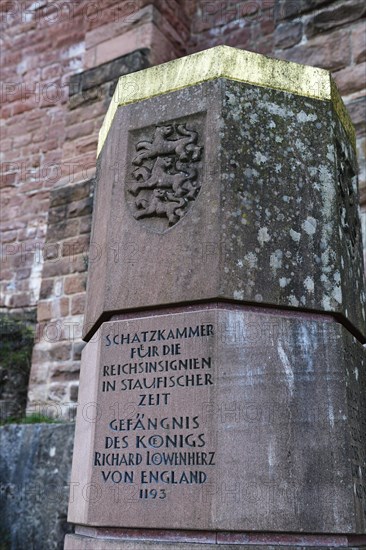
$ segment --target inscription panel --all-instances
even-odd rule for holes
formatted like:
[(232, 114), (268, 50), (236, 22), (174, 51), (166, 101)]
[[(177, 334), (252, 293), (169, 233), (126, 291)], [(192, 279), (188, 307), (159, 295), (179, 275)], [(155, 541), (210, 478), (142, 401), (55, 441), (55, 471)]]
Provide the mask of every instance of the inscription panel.
[[(351, 410), (351, 385), (348, 389), (344, 329), (334, 322), (300, 320), (281, 316), (245, 312), (234, 309), (211, 309), (104, 323), (95, 342), (87, 343), (89, 362), (83, 361), (81, 384), (92, 378), (97, 379), (97, 397), (79, 404), (77, 430), (93, 432), (91, 449), (79, 448), (77, 435), (75, 453), (84, 457), (89, 483), (82, 485), (73, 469), (74, 507), (70, 506), (70, 521), (91, 525), (156, 528), (291, 531), (310, 529), (314, 532), (354, 532), (365, 525), (362, 499), (354, 497), (357, 456), (351, 465), (350, 455), (362, 428), (357, 415), (364, 414), (362, 402)], [(95, 361), (91, 362), (90, 346), (96, 346)], [(362, 347), (357, 345), (357, 356), (363, 353)]]
[(200, 402), (209, 395), (215, 379), (214, 350), (214, 325), (210, 321), (195, 325), (178, 323), (174, 325), (174, 320), (160, 319), (154, 322), (109, 324), (104, 332), (101, 370), (99, 376), (99, 402), (104, 410), (108, 408), (108, 421), (96, 427), (96, 448), (93, 459), (94, 477), (98, 482), (113, 488), (119, 486), (121, 499), (136, 502), (158, 500), (167, 508), (180, 497), (182, 488), (190, 487), (192, 497), (210, 478), (210, 473), (215, 465), (215, 444), (212, 431), (203, 423)]
[[(211, 312), (207, 315), (165, 315), (154, 318), (104, 323), (93, 342), (87, 343), (86, 350), (95, 349), (95, 361), (92, 365), (89, 358), (83, 365), (80, 384), (85, 387), (90, 379), (97, 379), (97, 396), (86, 403), (87, 396), (81, 398), (76, 436), (75, 456), (82, 454), (85, 458), (85, 470), (90, 470), (89, 483), (79, 482), (77, 472), (73, 469), (72, 487), (74, 500), (69, 509), (70, 521), (90, 525), (155, 527), (163, 517), (173, 526), (193, 525), (195, 517), (202, 521), (202, 488), (215, 486), (216, 480), (216, 432), (213, 424), (207, 417), (205, 403), (210, 403), (215, 381), (216, 365), (214, 357), (216, 346), (215, 328), (216, 312)], [(92, 431), (92, 448), (77, 447), (80, 435)], [(80, 467), (80, 460), (73, 459)]]

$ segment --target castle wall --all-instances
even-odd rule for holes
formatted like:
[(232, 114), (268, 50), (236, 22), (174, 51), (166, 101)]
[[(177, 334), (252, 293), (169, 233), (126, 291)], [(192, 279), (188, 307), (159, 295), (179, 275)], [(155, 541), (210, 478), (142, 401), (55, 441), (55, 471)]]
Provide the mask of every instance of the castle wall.
[(28, 409), (69, 418), (77, 401), (80, 354), (83, 344), (81, 340), (88, 262), (99, 260), (99, 243), (90, 243), (90, 237), (97, 135), (119, 76), (220, 44), (226, 44), (289, 60), (325, 68), (332, 71), (356, 128), (360, 173), (361, 207), (366, 221), (366, 82), (366, 9), (362, 0), (152, 0), (81, 2), (41, 2), (8, 2), (3, 4), (1, 15), (4, 39), (2, 49), (1, 195), (2, 203), (0, 308), (10, 314), (37, 311), (38, 320), (28, 396)]

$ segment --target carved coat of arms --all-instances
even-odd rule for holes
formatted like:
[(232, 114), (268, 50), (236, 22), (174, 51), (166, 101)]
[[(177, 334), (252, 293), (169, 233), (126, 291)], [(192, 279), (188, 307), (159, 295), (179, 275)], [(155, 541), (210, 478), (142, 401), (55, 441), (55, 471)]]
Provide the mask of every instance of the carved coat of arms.
[(349, 161), (343, 152), (341, 147), (338, 145), (337, 150), (338, 148), (339, 167), (338, 171), (339, 183), (340, 205), (340, 210), (341, 224), (347, 240), (347, 244), (351, 257), (355, 257), (361, 230), (361, 226), (358, 211), (358, 199), (355, 192), (357, 177), (354, 172)]
[(145, 218), (151, 220), (159, 218), (161, 230), (167, 229), (177, 223), (186, 213), (198, 194), (201, 186), (198, 180), (198, 166), (201, 159), (203, 147), (198, 144), (198, 132), (188, 124), (182, 123), (156, 127), (152, 141), (139, 141), (135, 146), (136, 154), (133, 159), (132, 180), (127, 186), (128, 200), (134, 216), (138, 220)]

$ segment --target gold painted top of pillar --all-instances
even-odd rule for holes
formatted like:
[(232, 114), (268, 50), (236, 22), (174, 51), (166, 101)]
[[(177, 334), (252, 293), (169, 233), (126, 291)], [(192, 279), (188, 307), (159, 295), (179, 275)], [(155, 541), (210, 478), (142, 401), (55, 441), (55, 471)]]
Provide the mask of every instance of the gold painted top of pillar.
[(355, 131), (347, 110), (333, 80), (330, 72), (322, 69), (267, 57), (259, 54), (226, 46), (219, 46), (156, 66), (120, 77), (110, 105), (99, 134), (98, 155), (102, 149), (118, 107), (147, 99), (219, 78), (225, 78), (262, 87), (281, 90), (298, 95), (331, 102), (349, 137), (354, 147), (356, 142)]

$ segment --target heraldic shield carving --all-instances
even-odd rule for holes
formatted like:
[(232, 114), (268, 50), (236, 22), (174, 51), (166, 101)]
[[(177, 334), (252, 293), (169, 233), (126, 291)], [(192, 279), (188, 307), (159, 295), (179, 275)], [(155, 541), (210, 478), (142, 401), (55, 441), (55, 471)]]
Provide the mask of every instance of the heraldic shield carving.
[(340, 210), (341, 225), (346, 237), (349, 252), (352, 259), (356, 257), (361, 235), (361, 224), (358, 211), (358, 197), (356, 193), (357, 185), (357, 177), (345, 152), (340, 143), (337, 143), (338, 161), (338, 176), (339, 180)]
[(136, 220), (142, 220), (147, 225), (159, 232), (163, 232), (176, 224), (187, 212), (199, 193), (201, 186), (199, 175), (203, 150), (200, 140), (198, 124), (193, 122), (178, 122), (157, 126), (150, 130), (150, 139), (136, 140), (133, 145), (133, 156), (131, 172), (132, 179), (126, 184), (127, 201)]

